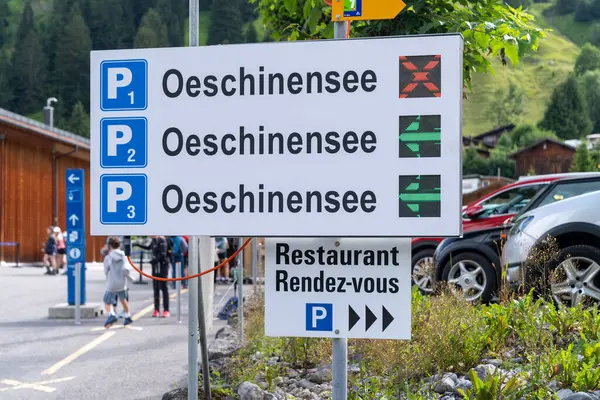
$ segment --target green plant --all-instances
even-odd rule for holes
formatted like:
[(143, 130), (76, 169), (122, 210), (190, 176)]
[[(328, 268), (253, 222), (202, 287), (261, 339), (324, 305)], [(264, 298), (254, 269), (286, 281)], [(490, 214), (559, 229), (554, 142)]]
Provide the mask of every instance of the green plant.
[(513, 376), (509, 378), (499, 373), (489, 374), (486, 376), (484, 380), (480, 379), (473, 369), (468, 376), (473, 384), (473, 387), (464, 391), (460, 388), (458, 391), (465, 399), (472, 400), (494, 400), (515, 399), (520, 398), (523, 385), (517, 376)]

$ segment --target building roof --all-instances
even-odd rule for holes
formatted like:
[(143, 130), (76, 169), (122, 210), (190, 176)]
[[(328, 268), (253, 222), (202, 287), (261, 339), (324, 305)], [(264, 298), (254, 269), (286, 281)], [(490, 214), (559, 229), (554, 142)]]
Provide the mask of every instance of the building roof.
[(513, 158), (515, 156), (524, 152), (526, 152), (544, 143), (553, 143), (573, 152), (577, 149), (559, 140), (551, 138), (541, 138), (531, 145), (509, 154), (509, 157)]
[(55, 128), (40, 122), (9, 111), (4, 109), (0, 108), (0, 121), (12, 126), (23, 129), (60, 142), (74, 146), (77, 146), (89, 150), (90, 148), (90, 143), (89, 139), (61, 129)]
[(513, 130), (516, 126), (513, 124), (506, 124), (508, 125), (501, 126), (475, 136), (473, 137), (476, 139), (484, 139), (485, 137), (498, 135), (504, 133), (504, 132)]

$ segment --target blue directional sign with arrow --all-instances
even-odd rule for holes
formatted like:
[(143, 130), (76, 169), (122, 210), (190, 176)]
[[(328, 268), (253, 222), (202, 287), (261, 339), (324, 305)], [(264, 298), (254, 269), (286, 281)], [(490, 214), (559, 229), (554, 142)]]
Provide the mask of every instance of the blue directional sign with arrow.
[(85, 214), (84, 169), (66, 169), (66, 215), (67, 237), (65, 238), (67, 247), (68, 277), (68, 303), (75, 306), (75, 266), (80, 265), (81, 290), (80, 293), (80, 304), (85, 304), (85, 242)]

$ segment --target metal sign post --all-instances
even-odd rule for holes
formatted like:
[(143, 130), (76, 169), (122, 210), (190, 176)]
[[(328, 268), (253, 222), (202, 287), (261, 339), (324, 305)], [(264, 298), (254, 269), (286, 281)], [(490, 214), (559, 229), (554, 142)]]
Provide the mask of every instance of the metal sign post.
[[(347, 338), (332, 338), (332, 400), (347, 400), (347, 367), (348, 363), (347, 342)], [(334, 24), (334, 40), (346, 39), (347, 25), (348, 23), (344, 21), (336, 21)]]
[[(238, 272), (237, 276), (238, 282), (238, 314), (239, 334), (239, 338), (240, 342), (244, 342), (244, 313), (243, 311), (244, 303), (243, 299), (244, 293), (243, 287), (244, 277), (243, 263), (244, 259), (244, 251), (242, 250), (238, 256)], [(244, 237), (239, 238), (239, 246), (238, 248), (242, 246), (244, 242)]]
[(85, 268), (81, 267), (85, 265), (86, 253), (85, 232), (85, 196), (84, 173), (84, 169), (67, 169), (65, 177), (66, 187), (66, 215), (67, 237), (65, 237), (67, 257), (68, 291), (67, 296), (69, 305), (75, 306), (75, 324), (79, 324), (80, 312), (80, 306), (86, 303), (85, 282)]
[[(176, 281), (177, 303), (177, 322), (179, 323), (183, 322), (181, 320), (181, 281), (177, 280), (179, 281)], [(181, 263), (176, 262), (175, 265), (175, 277), (178, 278), (182, 278), (181, 273), (180, 271), (183, 267)]]

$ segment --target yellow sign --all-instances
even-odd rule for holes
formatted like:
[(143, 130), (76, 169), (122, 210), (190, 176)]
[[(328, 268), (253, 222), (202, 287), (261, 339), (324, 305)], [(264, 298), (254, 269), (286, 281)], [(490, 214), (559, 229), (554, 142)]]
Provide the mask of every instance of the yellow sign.
[(374, 20), (391, 19), (395, 18), (406, 5), (402, 0), (332, 0), (332, 20), (337, 21), (368, 20)]

